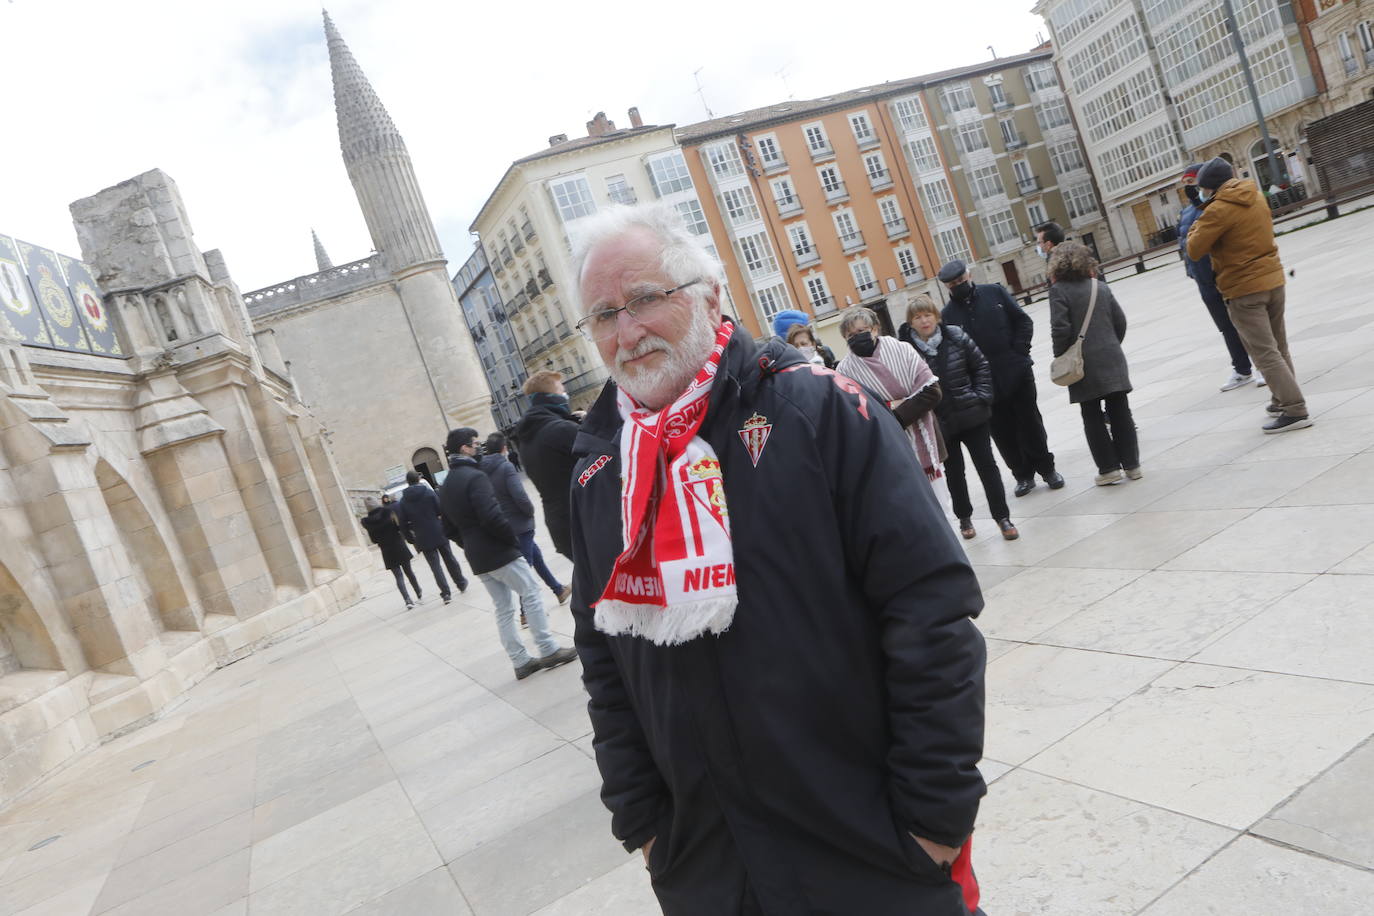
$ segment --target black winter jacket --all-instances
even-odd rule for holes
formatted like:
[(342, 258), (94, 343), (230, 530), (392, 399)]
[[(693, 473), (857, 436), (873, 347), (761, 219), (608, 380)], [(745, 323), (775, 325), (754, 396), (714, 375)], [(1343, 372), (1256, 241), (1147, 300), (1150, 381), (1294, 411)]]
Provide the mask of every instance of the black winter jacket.
[(408, 562), (413, 556), (407, 545), (396, 516), (392, 507), (383, 505), (369, 511), (360, 521), (373, 543), (378, 545), (381, 551), (385, 567), (389, 570)]
[(534, 509), (519, 474), (511, 461), (501, 454), (487, 454), (479, 460), (479, 468), (487, 474), (492, 483), (495, 496), (507, 520), (518, 535), (530, 531), (535, 528)]
[(440, 509), (436, 493), (423, 483), (416, 483), (402, 491), (397, 508), (397, 518), (408, 539), (421, 551), (437, 549), (445, 543), (445, 537), (439, 513)]
[(1028, 381), (1033, 382), (1033, 377), (1029, 371), (1033, 363), (1030, 353), (1034, 330), (1033, 321), (1001, 284), (975, 284), (970, 298), (963, 302), (952, 300), (942, 309), (943, 324), (960, 327), (972, 338), (986, 358), (991, 368), (995, 400), (1002, 400)]
[[(615, 836), (630, 850), (656, 837), (648, 862), (654, 889), (667, 916), (733, 916), (747, 890), (765, 913), (966, 916), (959, 890), (914, 843), (907, 831), (953, 846), (968, 838), (985, 785), (976, 768), (982, 749), (984, 642), (971, 620), (983, 606), (977, 583), (901, 427), (883, 405), (850, 379), (805, 363), (798, 352), (773, 340), (759, 347), (738, 331), (727, 347), (700, 435), (712, 444), (722, 464), (733, 543), (739, 605), (729, 630), (672, 647), (597, 631), (592, 612), (621, 546), (619, 430), (615, 385), (609, 384), (583, 424), (572, 496), (575, 553), (573, 609), (598, 763)], [(756, 413), (772, 427), (755, 466), (738, 431)]]
[(449, 458), (449, 473), (439, 491), (441, 511), (448, 530), (462, 546), (474, 573), (479, 575), (501, 567), (522, 556), (517, 536), (502, 512), (494, 494), (491, 482), (473, 458), (454, 455)]
[(956, 326), (941, 325), (942, 340), (934, 356), (929, 357), (917, 347), (919, 354), (925, 358), (939, 379), (944, 396), (935, 409), (946, 438), (956, 436), (987, 422), (990, 418), (993, 399), (992, 374), (987, 360), (969, 335)]
[(539, 493), (544, 512), (544, 523), (558, 552), (571, 559), (573, 553), (570, 525), (569, 494), (575, 461), (573, 447), (579, 428), (571, 413), (566, 401), (551, 395), (535, 394), (531, 409), (525, 414), (516, 430), (523, 467)]

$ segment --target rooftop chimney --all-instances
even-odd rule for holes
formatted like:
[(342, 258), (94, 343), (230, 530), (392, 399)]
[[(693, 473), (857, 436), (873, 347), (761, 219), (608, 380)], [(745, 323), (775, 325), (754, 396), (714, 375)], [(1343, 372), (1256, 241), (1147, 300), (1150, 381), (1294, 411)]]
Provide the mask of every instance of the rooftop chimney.
[(604, 136), (616, 130), (615, 123), (607, 119), (604, 111), (598, 111), (592, 121), (587, 122), (586, 126), (589, 137), (599, 137)]
[(637, 107), (631, 107), (628, 111), (628, 117), (632, 128), (640, 128), (644, 125), (639, 110)]
[(561, 134), (553, 135), (548, 138), (549, 146), (553, 147), (568, 141), (568, 134)]

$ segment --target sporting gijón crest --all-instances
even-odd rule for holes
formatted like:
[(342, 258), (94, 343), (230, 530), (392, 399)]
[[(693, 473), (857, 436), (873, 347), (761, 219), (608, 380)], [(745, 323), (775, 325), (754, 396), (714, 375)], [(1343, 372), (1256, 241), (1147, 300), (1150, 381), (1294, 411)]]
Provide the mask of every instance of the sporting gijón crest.
[(745, 421), (738, 433), (751, 459), (753, 466), (757, 466), (772, 429), (772, 424), (762, 415), (755, 413)]

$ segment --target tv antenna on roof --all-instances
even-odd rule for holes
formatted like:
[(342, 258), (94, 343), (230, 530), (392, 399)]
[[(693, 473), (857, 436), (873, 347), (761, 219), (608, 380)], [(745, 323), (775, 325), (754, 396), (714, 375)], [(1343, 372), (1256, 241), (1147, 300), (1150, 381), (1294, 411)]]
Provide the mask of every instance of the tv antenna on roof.
[(783, 82), (784, 88), (787, 94), (786, 98), (790, 100), (795, 98), (794, 94), (790, 88), (786, 78), (787, 71), (790, 66), (790, 62), (775, 72), (775, 75)]
[(696, 91), (703, 105), (708, 119), (715, 118), (706, 100), (703, 87), (700, 80), (699, 75), (703, 68), (698, 68), (693, 74), (697, 87)]

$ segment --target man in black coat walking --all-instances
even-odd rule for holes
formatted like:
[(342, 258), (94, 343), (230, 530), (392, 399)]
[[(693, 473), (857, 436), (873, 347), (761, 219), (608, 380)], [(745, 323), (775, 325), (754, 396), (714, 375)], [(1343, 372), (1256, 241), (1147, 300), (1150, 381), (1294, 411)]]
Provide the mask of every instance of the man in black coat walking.
[(435, 493), (427, 484), (421, 483), (419, 473), (413, 470), (406, 473), (407, 487), (401, 494), (396, 514), (406, 536), (424, 556), (432, 571), (444, 603), (450, 603), (451, 592), (443, 571), (446, 566), (460, 593), (466, 591), (468, 582), (443, 530), (438, 499)]
[[(566, 664), (578, 656), (572, 647), (560, 647), (550, 630), (535, 575), (522, 555), (517, 535), (502, 512), (488, 477), (478, 466), (478, 432), (466, 427), (449, 431), (445, 450), (449, 457), (449, 473), (439, 491), (441, 513), (450, 530), (460, 542), (474, 572), (493, 599), (499, 636), (520, 680), (540, 670)], [(533, 658), (519, 638), (514, 619), (517, 594), (541, 656)]]
[(974, 284), (964, 261), (956, 259), (945, 264), (937, 275), (950, 291), (951, 300), (941, 313), (944, 324), (964, 329), (987, 359), (992, 371), (994, 396), (990, 425), (994, 442), (1017, 482), (1013, 495), (1022, 497), (1036, 487), (1035, 474), (1039, 474), (1052, 489), (1063, 488), (1065, 481), (1056, 469), (1038, 406), (1030, 351), (1034, 328), (1032, 320), (1001, 284)]
[(535, 572), (554, 593), (562, 605), (571, 596), (571, 587), (560, 582), (544, 561), (543, 554), (535, 539), (535, 511), (513, 462), (508, 458), (508, 443), (504, 435), (494, 432), (487, 437), (479, 465), (492, 482), (494, 493), (508, 521), (514, 529), (520, 542), (522, 554)]
[(575, 251), (584, 313), (578, 328), (596, 345), (613, 378), (582, 424), (572, 496), (575, 567), (573, 609), (598, 763), (613, 833), (627, 849), (641, 849), (662, 911), (669, 916), (842, 913), (869, 916), (966, 916), (978, 906), (969, 840), (984, 785), (976, 765), (982, 753), (984, 644), (971, 619), (982, 607), (978, 584), (899, 422), (857, 382), (806, 362), (797, 351), (776, 340), (760, 345), (720, 316), (721, 269), (669, 206), (654, 205), (587, 217)]
[(523, 388), (532, 403), (515, 430), (524, 469), (540, 494), (545, 525), (558, 552), (568, 558), (572, 557), (569, 498), (574, 457), (573, 446), (579, 427), (571, 412), (560, 372), (540, 369), (529, 377)]

